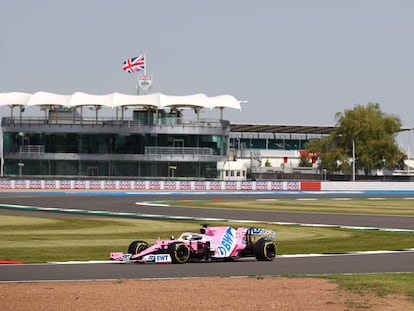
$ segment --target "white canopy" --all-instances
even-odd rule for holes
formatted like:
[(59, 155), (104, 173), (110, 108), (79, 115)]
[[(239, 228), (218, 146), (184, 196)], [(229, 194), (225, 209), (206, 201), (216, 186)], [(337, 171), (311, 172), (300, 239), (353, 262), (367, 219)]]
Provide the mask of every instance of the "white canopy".
[(33, 94), (18, 92), (11, 92), (9, 93), (0, 93), (0, 106), (25, 106), (27, 102)]
[[(28, 97), (28, 98), (25, 105), (21, 105), (26, 107), (35, 106), (58, 106), (65, 107), (70, 98), (70, 95), (62, 95), (46, 92), (37, 92)], [(0, 105), (4, 104), (0, 102)]]
[(210, 109), (217, 108), (231, 108), (241, 110), (241, 101), (239, 101), (231, 95), (225, 95), (210, 97), (202, 93), (183, 96), (175, 96), (156, 93), (145, 95), (131, 95), (118, 93), (114, 93), (105, 95), (96, 95), (80, 92), (76, 92), (71, 95), (64, 95), (46, 92), (37, 92), (32, 94), (17, 92), (11, 92), (9, 93), (0, 93), (0, 106), (20, 106), (24, 107), (35, 106), (58, 106), (71, 108), (72, 107), (92, 106), (102, 108), (106, 107), (111, 108), (133, 106), (161, 108), (167, 107), (186, 108), (206, 108)]
[(200, 93), (198, 94), (183, 96), (172, 96), (161, 94), (160, 93), (161, 105), (163, 107), (169, 107), (186, 108), (190, 107), (191, 108), (195, 108), (199, 107), (211, 109), (212, 108), (210, 104), (209, 99), (205, 94)]
[(414, 169), (414, 160), (404, 160), (405, 165), (409, 167), (410, 169)]
[(246, 103), (246, 101), (241, 102), (236, 100), (233, 96), (229, 95), (219, 95), (221, 96), (210, 97), (210, 104), (212, 108), (232, 108), (236, 109), (241, 110), (241, 108), (240, 104), (242, 103)]
[(157, 93), (146, 95), (129, 95), (118, 93), (114, 93), (112, 105), (113, 108), (119, 107), (134, 106), (145, 106), (156, 107), (154, 108), (160, 107), (160, 98), (159, 93)]
[(72, 95), (67, 103), (67, 107), (80, 107), (85, 106), (104, 107), (108, 107), (112, 108), (113, 106), (113, 94), (103, 95), (93, 95), (81, 92), (77, 92)]

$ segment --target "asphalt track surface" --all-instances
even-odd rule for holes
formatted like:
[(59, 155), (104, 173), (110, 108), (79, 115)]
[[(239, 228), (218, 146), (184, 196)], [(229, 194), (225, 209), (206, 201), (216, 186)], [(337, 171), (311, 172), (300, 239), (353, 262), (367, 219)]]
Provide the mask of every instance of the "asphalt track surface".
[[(344, 254), (309, 256), (282, 256), (271, 262), (258, 262), (254, 260), (243, 260), (232, 262), (206, 262), (177, 265), (135, 264), (110, 262), (29, 264), (19, 265), (0, 265), (0, 281), (10, 282), (19, 281), (126, 279), (228, 276), (271, 275), (353, 273), (406, 272), (414, 272), (414, 251), (407, 252), (389, 252), (378, 254)], [(172, 200), (209, 200), (224, 199), (228, 200), (239, 199), (291, 199), (368, 198), (393, 198), (410, 199), (414, 198), (414, 193), (368, 193), (363, 194), (355, 193), (266, 193), (188, 194), (168, 193), (153, 195), (132, 193), (121, 195), (114, 193), (82, 193), (31, 193), (5, 192), (0, 194), (0, 204), (6, 204), (90, 210), (95, 211), (126, 212), (158, 215), (166, 215), (265, 221), (354, 226), (407, 229), (414, 230), (414, 217), (355, 215), (344, 215), (305, 213), (229, 210), (164, 206), (136, 205), (137, 202)], [(23, 213), (18, 211), (0, 210), (0, 213)]]

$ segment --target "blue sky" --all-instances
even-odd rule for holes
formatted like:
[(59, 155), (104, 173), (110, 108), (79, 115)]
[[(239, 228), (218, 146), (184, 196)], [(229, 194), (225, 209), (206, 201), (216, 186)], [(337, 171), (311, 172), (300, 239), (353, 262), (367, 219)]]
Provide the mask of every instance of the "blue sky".
[[(226, 110), (223, 116), (233, 122), (278, 124), (335, 125), (335, 113), (371, 102), (379, 102), (384, 112), (400, 117), (405, 127), (414, 127), (414, 17), (414, 0), (372, 0), (324, 1), (320, 0), (218, 1), (179, 0), (175, 1), (112, 1), (80, 0), (63, 1), (51, 0), (7, 0), (0, 3), (0, 92), (22, 91), (27, 92), (45, 91), (67, 94), (79, 91), (100, 95), (115, 92), (136, 94), (137, 75), (122, 71), (122, 62), (127, 58), (147, 53), (147, 72), (155, 77), (152, 92), (160, 92), (171, 95), (184, 95), (202, 92), (210, 96), (229, 94), (247, 102), (242, 111)], [(218, 116), (218, 112), (205, 112), (206, 117)]]

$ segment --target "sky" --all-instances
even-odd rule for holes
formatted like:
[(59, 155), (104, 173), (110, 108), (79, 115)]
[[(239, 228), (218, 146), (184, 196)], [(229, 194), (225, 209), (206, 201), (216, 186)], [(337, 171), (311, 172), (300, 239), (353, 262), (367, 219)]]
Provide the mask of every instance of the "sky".
[[(71, 94), (78, 91), (94, 94), (107, 94), (115, 92), (136, 94), (137, 74), (128, 74), (121, 69), (125, 59), (145, 53), (147, 58), (147, 74), (152, 74), (154, 79), (151, 91), (172, 95), (184, 95), (203, 93), (209, 96), (228, 94), (248, 103), (242, 105), (242, 111), (226, 109), (223, 117), (234, 123), (319, 125), (336, 125), (335, 114), (371, 102), (378, 102), (385, 113), (399, 116), (404, 127), (414, 128), (414, 0), (349, 0), (345, 1), (325, 0), (256, 0), (213, 0), (207, 1), (185, 0), (119, 1), (75, 0), (68, 1), (48, 0), (1, 0), (0, 5), (0, 92), (30, 92), (44, 91), (62, 94)], [(205, 117), (220, 116), (218, 111), (205, 111)]]

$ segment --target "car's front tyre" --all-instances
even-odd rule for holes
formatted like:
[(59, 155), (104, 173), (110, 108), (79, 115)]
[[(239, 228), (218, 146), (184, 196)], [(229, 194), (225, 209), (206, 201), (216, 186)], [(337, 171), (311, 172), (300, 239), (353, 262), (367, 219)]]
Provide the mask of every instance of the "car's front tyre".
[(136, 240), (129, 245), (128, 249), (128, 253), (133, 255), (137, 254), (141, 252), (149, 247), (149, 244), (145, 241), (140, 240)]
[(168, 246), (168, 251), (171, 257), (172, 264), (173, 263), (178, 264), (182, 264), (188, 261), (190, 256), (190, 250), (188, 246), (184, 243), (178, 242), (177, 243), (173, 243)]

